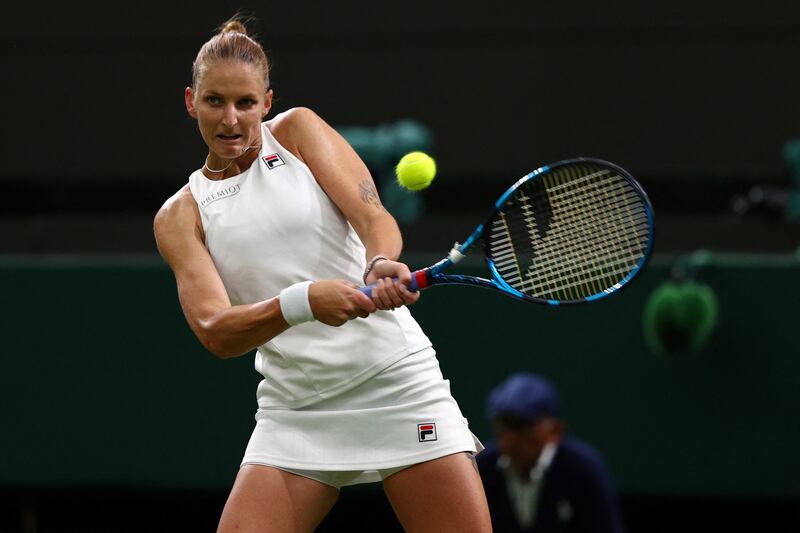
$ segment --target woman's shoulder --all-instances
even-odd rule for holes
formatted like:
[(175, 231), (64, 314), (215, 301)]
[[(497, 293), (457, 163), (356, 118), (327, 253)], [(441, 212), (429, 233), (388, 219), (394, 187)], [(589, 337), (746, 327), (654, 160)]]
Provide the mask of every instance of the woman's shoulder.
[(268, 121), (264, 122), (265, 126), (275, 135), (282, 135), (297, 136), (317, 130), (320, 126), (325, 125), (324, 120), (314, 111), (307, 107), (295, 107), (279, 113), (275, 117)]
[(197, 212), (197, 206), (188, 183), (179, 190), (164, 202), (164, 203), (155, 215), (154, 224), (156, 231), (166, 226), (169, 226), (187, 217), (194, 219)]
[(295, 127), (322, 119), (309, 107), (297, 107), (291, 108), (278, 114), (270, 120), (265, 122), (265, 125), (272, 130), (276, 128)]
[(295, 107), (280, 113), (270, 120), (264, 123), (274, 138), (283, 146), (289, 150), (302, 160), (300, 146), (306, 146), (312, 140), (316, 138), (321, 126), (324, 122), (314, 111), (306, 107)]

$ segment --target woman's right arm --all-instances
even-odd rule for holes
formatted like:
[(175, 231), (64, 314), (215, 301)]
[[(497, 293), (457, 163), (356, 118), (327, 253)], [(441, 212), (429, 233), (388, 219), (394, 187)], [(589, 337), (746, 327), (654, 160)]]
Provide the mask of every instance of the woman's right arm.
[[(189, 189), (187, 185), (163, 205), (154, 219), (154, 230), (159, 251), (175, 275), (180, 303), (189, 325), (203, 345), (218, 357), (227, 358), (244, 354), (268, 341), (290, 327), (283, 316), (278, 297), (251, 304), (232, 306), (216, 268), (204, 244), (203, 232), (197, 207)], [(309, 301), (315, 319), (329, 325), (337, 326), (357, 316), (365, 317), (375, 309), (373, 302), (348, 282), (331, 280), (313, 283), (309, 288)]]

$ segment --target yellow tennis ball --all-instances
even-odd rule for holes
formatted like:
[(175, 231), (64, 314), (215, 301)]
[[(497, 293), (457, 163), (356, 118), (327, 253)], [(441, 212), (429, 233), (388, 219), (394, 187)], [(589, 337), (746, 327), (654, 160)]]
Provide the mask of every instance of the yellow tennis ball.
[(398, 183), (407, 189), (413, 191), (421, 190), (429, 186), (436, 174), (436, 164), (433, 158), (421, 151), (415, 151), (407, 154), (400, 159), (395, 169)]

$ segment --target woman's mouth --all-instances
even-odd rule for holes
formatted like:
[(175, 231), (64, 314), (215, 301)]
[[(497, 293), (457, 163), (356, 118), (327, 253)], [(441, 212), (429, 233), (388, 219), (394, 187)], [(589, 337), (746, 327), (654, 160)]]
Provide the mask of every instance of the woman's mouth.
[(238, 141), (242, 136), (241, 134), (231, 134), (233, 135), (218, 134), (216, 137), (223, 142), (228, 143), (234, 143)]

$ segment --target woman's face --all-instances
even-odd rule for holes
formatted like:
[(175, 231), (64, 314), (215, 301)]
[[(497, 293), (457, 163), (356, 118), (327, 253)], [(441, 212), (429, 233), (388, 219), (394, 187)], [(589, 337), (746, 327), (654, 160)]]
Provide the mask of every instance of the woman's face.
[(191, 116), (197, 119), (200, 132), (211, 153), (226, 159), (232, 159), (240, 156), (251, 146), (260, 144), (260, 123), (271, 107), (272, 91), (265, 91), (263, 75), (258, 68), (244, 62), (233, 60), (214, 63), (208, 67), (195, 88), (187, 87), (185, 91), (185, 99), (187, 110)]

